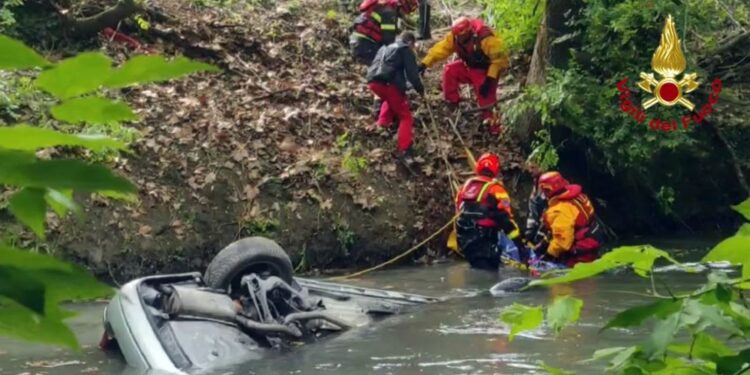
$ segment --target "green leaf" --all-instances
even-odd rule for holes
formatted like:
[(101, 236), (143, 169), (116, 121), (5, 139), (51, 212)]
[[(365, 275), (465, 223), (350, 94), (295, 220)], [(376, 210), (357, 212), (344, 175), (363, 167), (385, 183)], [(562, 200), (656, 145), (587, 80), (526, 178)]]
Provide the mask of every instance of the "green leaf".
[(683, 328), (688, 328), (693, 332), (702, 332), (711, 327), (719, 328), (733, 334), (743, 334), (731, 318), (723, 314), (721, 309), (716, 305), (710, 305), (704, 304), (695, 299), (687, 299), (683, 301), (681, 309), (679, 311), (668, 316), (667, 319), (658, 321), (652, 330), (652, 333), (644, 345), (643, 349), (649, 359), (660, 358), (664, 354), (666, 349), (673, 340), (677, 332)]
[(746, 336), (750, 336), (750, 310), (741, 304), (735, 302), (731, 302), (720, 306), (723, 312), (735, 320), (736, 323), (746, 332)]
[(36, 86), (52, 94), (61, 99), (65, 99), (74, 97), (91, 92), (95, 91), (109, 78), (112, 71), (111, 66), (111, 60), (102, 54), (97, 52), (87, 52), (64, 60), (58, 63), (55, 67), (40, 74), (35, 81)]
[(683, 303), (684, 310), (681, 323), (684, 325), (690, 325), (694, 331), (702, 331), (709, 327), (714, 327), (722, 329), (730, 333), (741, 335), (742, 331), (729, 316), (725, 315), (720, 307), (716, 305), (706, 304), (701, 303), (699, 300), (689, 299)]
[[(713, 248), (703, 259), (704, 262), (721, 261), (727, 261), (734, 264), (738, 264), (742, 265), (742, 279), (750, 278), (750, 224), (743, 224), (735, 235), (722, 241)], [(743, 288), (750, 288), (750, 281), (739, 285)]]
[(563, 296), (561, 297), (557, 297), (547, 310), (547, 320), (556, 335), (559, 333), (563, 327), (579, 319), (581, 310), (583, 306), (583, 300), (569, 296)]
[(630, 361), (635, 357), (641, 354), (641, 349), (636, 346), (625, 348), (625, 349), (617, 353), (609, 363), (608, 370), (613, 371), (627, 366)]
[(685, 355), (691, 355), (692, 357), (715, 362), (719, 356), (732, 356), (738, 354), (723, 343), (712, 336), (704, 332), (698, 332), (694, 338), (694, 342), (690, 343), (669, 345), (668, 349), (673, 352)]
[(30, 228), (41, 238), (45, 238), (45, 231), (44, 224), (46, 220), (46, 209), (45, 194), (44, 190), (37, 188), (24, 188), (13, 195), (10, 199), (9, 209), (15, 215), (17, 219)]
[(112, 288), (98, 281), (81, 267), (61, 261), (50, 256), (20, 250), (0, 245), (0, 266), (16, 268), (22, 270), (40, 282), (44, 283), (46, 292), (45, 297), (48, 304), (52, 302), (53, 312), (56, 307), (56, 303), (73, 300), (90, 299), (109, 296), (112, 292)]
[(750, 221), (750, 198), (749, 198), (737, 205), (731, 206), (733, 209), (745, 217), (746, 220)]
[(554, 285), (555, 284), (566, 283), (592, 277), (608, 270), (625, 266), (631, 266), (637, 274), (644, 277), (647, 276), (656, 260), (661, 258), (666, 259), (676, 264), (678, 263), (667, 253), (648, 245), (643, 246), (629, 246), (619, 247), (604, 255), (599, 259), (590, 263), (579, 263), (573, 268), (561, 276), (547, 279), (538, 279), (531, 282), (528, 286)]
[(0, 150), (0, 160), (4, 160), (0, 165), (0, 184), (22, 187), (48, 188), (58, 190), (72, 190), (89, 192), (108, 191), (114, 191), (124, 193), (132, 193), (136, 191), (135, 187), (127, 180), (114, 174), (107, 168), (96, 165), (90, 165), (78, 160), (36, 160), (27, 153), (16, 151), (6, 151)]
[(0, 34), (0, 37), (0, 61), (0, 70), (26, 69), (45, 66), (50, 63), (32, 49), (26, 46), (21, 42)]
[(627, 350), (631, 350), (637, 347), (609, 347), (611, 348), (600, 349), (595, 351), (591, 358), (581, 361), (582, 364), (586, 364), (605, 358), (609, 357)]
[(32, 274), (36, 279), (44, 283), (46, 287), (46, 292), (47, 308), (56, 308), (59, 303), (73, 301), (84, 301), (112, 296), (113, 290), (110, 286), (101, 283), (89, 273), (82, 268), (71, 264), (70, 269), (66, 271), (53, 269), (45, 269), (33, 271)]
[(716, 373), (720, 375), (736, 375), (742, 373), (744, 367), (750, 364), (750, 348), (743, 350), (738, 354), (734, 356), (724, 356), (717, 359), (716, 362), (717, 366)]
[(10, 336), (27, 341), (63, 345), (72, 348), (78, 348), (78, 343), (76, 337), (70, 329), (63, 323), (62, 318), (55, 316), (47, 316), (36, 314), (20, 305), (12, 301), (6, 299), (0, 298), (0, 335), (6, 336)]
[(548, 373), (552, 375), (575, 375), (576, 373), (552, 367), (548, 365), (543, 362), (538, 363), (542, 369)]
[(68, 272), (73, 270), (73, 265), (64, 262), (53, 257), (27, 251), (16, 249), (0, 243), (0, 266), (6, 266), (29, 270), (31, 271), (36, 270), (53, 269)]
[[(73, 314), (58, 307), (59, 303), (66, 301), (97, 298), (111, 296), (113, 288), (101, 283), (81, 268), (61, 261), (49, 256), (23, 251), (0, 245), (0, 270), (18, 270), (17, 275), (9, 275), (5, 272), (0, 272), (0, 285), (9, 285), (15, 287), (21, 284), (43, 285), (44, 314), (38, 314), (8, 298), (0, 298), (0, 333), (31, 341), (59, 344), (77, 348), (76, 338), (61, 320)], [(27, 291), (27, 295), (39, 297), (38, 287), (36, 291)], [(39, 310), (38, 299), (33, 302), (34, 310)], [(18, 281), (22, 277), (26, 279)]]
[(119, 123), (125, 121), (136, 121), (138, 118), (127, 104), (121, 101), (112, 100), (96, 96), (89, 96), (66, 100), (50, 109), (53, 117), (59, 120), (75, 124), (79, 123), (96, 124), (106, 124)]
[(115, 139), (101, 135), (86, 135), (82, 134), (76, 135), (68, 134), (49, 129), (27, 126), (29, 125), (17, 125), (10, 127), (0, 127), (0, 147), (8, 149), (32, 151), (49, 147), (60, 146), (81, 146), (96, 151), (100, 151), (107, 148), (118, 149), (124, 149), (126, 145)]
[(664, 360), (664, 367), (656, 371), (649, 371), (648, 375), (710, 375), (715, 374), (715, 371), (705, 364), (698, 363), (691, 361), (687, 361), (681, 358), (666, 357)]
[(669, 315), (679, 311), (682, 305), (682, 300), (661, 300), (651, 304), (633, 307), (620, 312), (603, 327), (600, 331), (615, 327), (623, 327), (639, 326), (647, 319), (653, 316), (662, 319)]
[(44, 314), (45, 310), (45, 285), (37, 280), (23, 270), (16, 267), (8, 266), (0, 266), (0, 296), (13, 300), (25, 307), (39, 314)]
[(543, 322), (543, 311), (541, 306), (528, 306), (516, 303), (515, 303), (504, 310), (501, 314), (501, 321), (510, 325), (511, 327), (511, 331), (509, 337), (509, 341), (513, 341), (515, 335), (521, 332), (535, 329)]
[[(112, 295), (112, 288), (99, 282), (91, 275), (78, 266), (66, 263), (49, 256), (32, 253), (0, 245), (0, 307), (0, 334), (30, 341), (63, 345), (73, 348), (79, 347), (75, 337), (62, 320), (73, 315), (59, 308), (58, 303), (66, 301), (106, 297)], [(39, 285), (42, 285), (43, 311), (39, 304)], [(20, 290), (5, 292), (1, 285), (7, 285)], [(20, 294), (22, 290), (26, 294), (25, 299), (13, 297), (10, 293)], [(25, 290), (30, 285), (37, 286), (32, 290)], [(6, 270), (18, 270), (9, 274)], [(44, 314), (34, 313), (42, 310)]]
[(45, 195), (45, 199), (49, 205), (59, 217), (63, 217), (70, 211), (71, 211), (78, 215), (81, 213), (81, 209), (72, 198), (72, 190), (60, 191), (52, 189), (48, 189)]
[(667, 319), (658, 321), (653, 328), (649, 338), (644, 342), (643, 350), (649, 359), (654, 359), (663, 356), (668, 346), (673, 340), (676, 333), (680, 327), (680, 320), (681, 314), (675, 313), (670, 315)]
[(105, 86), (113, 88), (125, 87), (133, 84), (164, 81), (199, 72), (219, 72), (219, 69), (211, 65), (199, 62), (192, 61), (182, 56), (177, 57), (170, 61), (161, 56), (147, 55), (142, 55), (133, 57), (113, 72), (112, 76), (105, 82)]
[(713, 248), (709, 253), (705, 255), (702, 261), (706, 262), (721, 261), (726, 261), (737, 264), (743, 264), (748, 258), (750, 242), (750, 224), (743, 224), (735, 235), (722, 241)]

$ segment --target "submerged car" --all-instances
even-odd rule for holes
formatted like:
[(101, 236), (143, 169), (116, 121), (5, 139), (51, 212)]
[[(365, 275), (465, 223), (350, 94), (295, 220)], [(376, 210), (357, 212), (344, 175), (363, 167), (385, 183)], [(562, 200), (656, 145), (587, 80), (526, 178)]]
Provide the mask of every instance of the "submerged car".
[(103, 348), (118, 348), (129, 365), (136, 369), (182, 374), (223, 367), (254, 360), (281, 348), (333, 337), (339, 332), (367, 325), (389, 315), (400, 313), (412, 306), (436, 302), (438, 298), (347, 285), (293, 277), (292, 263), (283, 249), (272, 240), (261, 237), (250, 237), (232, 243), (217, 254), (203, 276), (199, 272), (144, 277), (125, 283), (109, 303), (104, 312), (104, 333), (101, 344)]

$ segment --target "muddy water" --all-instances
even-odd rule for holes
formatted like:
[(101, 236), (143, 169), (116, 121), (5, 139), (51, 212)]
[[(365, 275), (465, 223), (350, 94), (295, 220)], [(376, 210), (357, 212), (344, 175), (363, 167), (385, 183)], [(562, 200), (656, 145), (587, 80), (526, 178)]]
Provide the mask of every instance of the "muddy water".
[[(628, 273), (609, 275), (591, 280), (499, 298), (490, 297), (485, 291), (502, 278), (522, 275), (519, 271), (510, 270), (495, 274), (471, 270), (463, 263), (449, 263), (425, 267), (395, 269), (374, 273), (360, 280), (350, 281), (359, 285), (421, 293), (429, 295), (457, 297), (446, 302), (425, 307), (407, 315), (392, 317), (374, 326), (345, 333), (339, 337), (303, 347), (243, 366), (218, 371), (213, 374), (533, 374), (541, 374), (538, 361), (574, 371), (578, 374), (602, 374), (602, 364), (585, 365), (578, 363), (600, 348), (635, 344), (643, 330), (615, 330), (598, 333), (599, 328), (618, 311), (648, 299), (631, 293), (644, 293), (650, 286), (650, 282)], [(70, 321), (85, 349), (78, 353), (0, 339), (0, 374), (75, 374), (96, 373), (133, 375), (119, 358), (99, 352), (96, 345), (101, 333), (100, 325), (103, 304), (84, 304), (73, 306), (81, 314)], [(581, 319), (555, 339), (547, 328), (520, 335), (510, 343), (507, 338), (509, 330), (497, 320), (503, 308), (513, 303), (540, 304), (551, 302), (554, 296), (571, 294), (586, 301)], [(669, 250), (684, 260), (692, 260), (704, 253), (714, 241), (665, 241), (651, 242)], [(702, 281), (704, 276), (672, 272), (657, 275), (657, 282), (665, 282), (674, 290), (690, 289)]]

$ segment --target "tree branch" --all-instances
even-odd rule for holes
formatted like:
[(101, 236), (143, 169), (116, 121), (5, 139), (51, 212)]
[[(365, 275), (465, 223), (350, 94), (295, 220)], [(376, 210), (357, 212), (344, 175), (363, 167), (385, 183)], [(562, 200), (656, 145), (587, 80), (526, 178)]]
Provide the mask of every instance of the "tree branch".
[(738, 44), (750, 38), (750, 31), (746, 31), (726, 38), (719, 43), (719, 47), (709, 52), (704, 55), (705, 57), (699, 61), (699, 65), (704, 66), (710, 61), (723, 55), (727, 51), (733, 48)]
[(714, 130), (715, 134), (720, 141), (722, 143), (729, 154), (731, 159), (735, 174), (737, 180), (739, 185), (747, 195), (750, 195), (750, 187), (740, 165), (741, 165), (737, 154), (732, 146), (726, 138), (720, 128), (713, 123), (707, 122), (708, 125)]
[(65, 26), (71, 30), (74, 35), (85, 36), (95, 34), (107, 27), (115, 28), (119, 22), (137, 12), (142, 10), (141, 6), (134, 0), (119, 0), (116, 4), (95, 15), (81, 18), (76, 18), (69, 14), (67, 10), (63, 9), (52, 1), (51, 2), (63, 19)]

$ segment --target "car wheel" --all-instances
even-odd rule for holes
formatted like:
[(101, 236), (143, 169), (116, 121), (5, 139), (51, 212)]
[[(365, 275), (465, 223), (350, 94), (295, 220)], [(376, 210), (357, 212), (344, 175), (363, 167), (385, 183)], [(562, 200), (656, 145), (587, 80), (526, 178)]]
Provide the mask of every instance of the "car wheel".
[(291, 261), (288, 255), (275, 241), (262, 237), (249, 237), (237, 241), (227, 246), (218, 253), (209, 264), (205, 273), (204, 282), (208, 287), (227, 290), (231, 293), (239, 289), (242, 276), (254, 273), (263, 278), (270, 276), (276, 276), (291, 285), (293, 281), (293, 269)]

